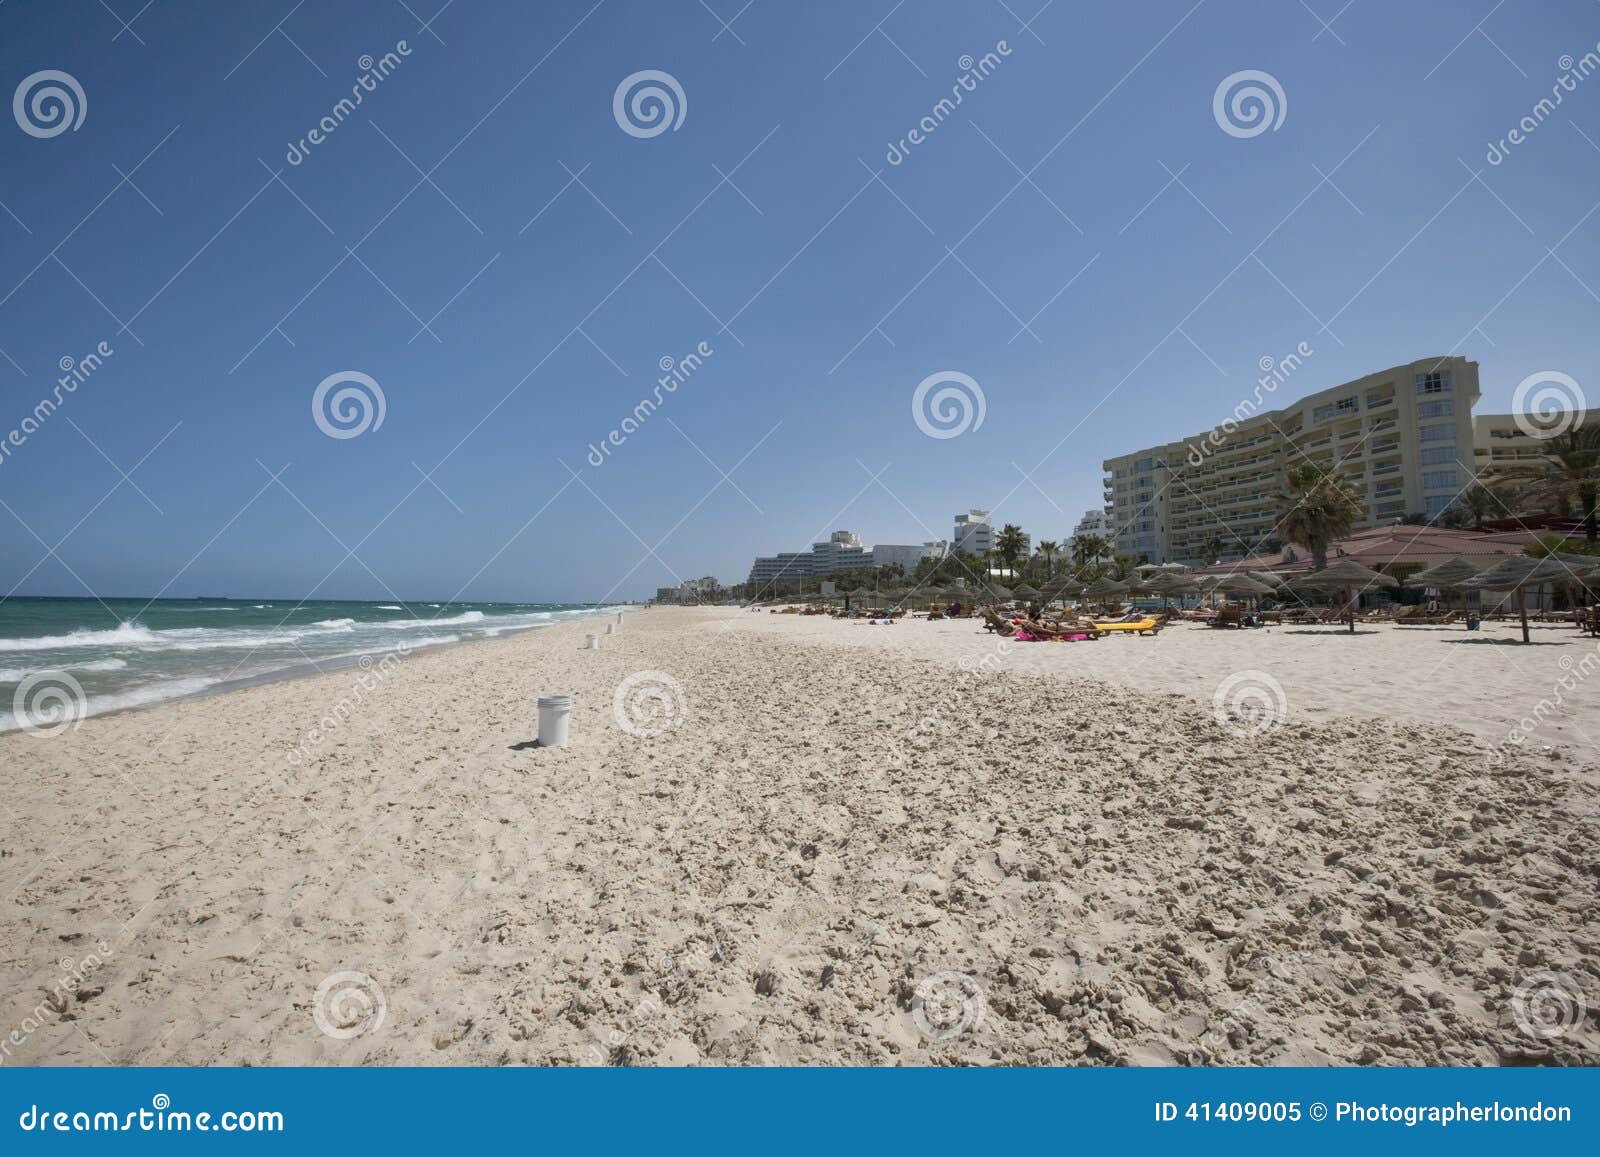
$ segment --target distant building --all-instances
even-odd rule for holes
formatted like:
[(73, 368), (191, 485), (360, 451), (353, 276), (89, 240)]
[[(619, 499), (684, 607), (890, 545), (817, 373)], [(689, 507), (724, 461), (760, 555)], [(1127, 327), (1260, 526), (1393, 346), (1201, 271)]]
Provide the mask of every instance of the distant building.
[[(1479, 481), (1489, 484), (1503, 479), (1514, 470), (1538, 465), (1541, 459), (1539, 443), (1545, 439), (1523, 428), (1528, 419), (1526, 415), (1497, 414), (1473, 416), (1473, 470)], [(1600, 410), (1585, 410), (1574, 415), (1573, 426), (1592, 428), (1600, 426)], [(1500, 510), (1495, 515), (1504, 515), (1506, 511)]]
[(910, 575), (924, 558), (942, 558), (947, 552), (950, 544), (945, 540), (935, 540), (916, 545), (877, 544), (871, 548), (871, 565), (876, 566), (899, 565), (906, 575)]
[(990, 521), (990, 512), (974, 508), (963, 514), (954, 516), (954, 525), (951, 542), (951, 552), (985, 557), (994, 547), (994, 531)]
[(1081, 538), (1098, 537), (1110, 544), (1114, 536), (1112, 519), (1102, 510), (1087, 510), (1074, 529), (1072, 538), (1066, 545), (1066, 552), (1069, 558), (1076, 558), (1076, 540)]
[(835, 531), (827, 541), (812, 544), (811, 573), (817, 575), (827, 575), (839, 570), (858, 569), (872, 565), (871, 553), (862, 546), (859, 536), (851, 531)]

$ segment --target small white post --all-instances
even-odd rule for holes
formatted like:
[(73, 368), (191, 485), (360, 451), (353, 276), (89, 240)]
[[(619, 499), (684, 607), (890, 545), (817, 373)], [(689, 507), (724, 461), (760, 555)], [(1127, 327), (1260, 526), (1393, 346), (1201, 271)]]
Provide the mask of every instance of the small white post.
[(599, 650), (599, 635), (589, 632), (586, 636), (586, 650)]

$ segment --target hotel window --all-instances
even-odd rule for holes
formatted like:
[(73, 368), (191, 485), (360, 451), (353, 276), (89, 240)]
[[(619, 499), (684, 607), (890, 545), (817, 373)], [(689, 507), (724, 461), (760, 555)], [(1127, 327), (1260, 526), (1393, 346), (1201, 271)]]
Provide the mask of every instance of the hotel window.
[(1426, 497), (1426, 512), (1429, 517), (1437, 516), (1450, 506), (1454, 496), (1440, 495)]
[(1417, 408), (1417, 417), (1422, 418), (1449, 416), (1453, 415), (1453, 402), (1448, 399), (1419, 402)]
[(1434, 447), (1420, 451), (1419, 460), (1422, 465), (1438, 465), (1452, 462), (1454, 458), (1454, 447)]
[(1419, 441), (1423, 442), (1442, 441), (1454, 442), (1454, 430), (1453, 426), (1446, 424), (1419, 426)]
[(1134, 469), (1136, 473), (1144, 473), (1150, 471), (1153, 466), (1153, 459), (1149, 457), (1145, 457), (1135, 462)]
[(1439, 394), (1451, 391), (1451, 377), (1449, 371), (1436, 371), (1416, 374), (1416, 393), (1420, 395)]
[(1455, 470), (1423, 472), (1423, 485), (1425, 489), (1435, 489), (1454, 488), (1457, 484), (1457, 476)]

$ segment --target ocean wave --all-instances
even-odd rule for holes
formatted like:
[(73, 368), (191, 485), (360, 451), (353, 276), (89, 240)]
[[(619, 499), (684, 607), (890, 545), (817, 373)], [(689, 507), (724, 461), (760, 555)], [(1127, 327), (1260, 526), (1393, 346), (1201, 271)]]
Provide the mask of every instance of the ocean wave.
[(399, 605), (387, 604), (377, 605), (376, 604), (375, 609), (389, 610), (402, 610), (405, 608)]
[(133, 620), (123, 622), (114, 630), (78, 630), (65, 635), (24, 638), (0, 638), (0, 651), (34, 651), (96, 646), (139, 646), (160, 642), (159, 635)]
[(368, 624), (368, 626), (390, 629), (405, 629), (425, 627), (470, 625), (484, 621), (485, 615), (480, 611), (469, 611), (452, 617), (424, 619), (420, 618), (390, 620)]
[(33, 668), (10, 668), (0, 669), (0, 683), (9, 682), (18, 682), (39, 671), (55, 670), (71, 672), (106, 672), (124, 669), (128, 666), (126, 660), (115, 658), (109, 658), (85, 663), (69, 663), (51, 667)]
[(325, 628), (349, 628), (355, 626), (355, 620), (352, 618), (340, 618), (338, 619), (333, 619), (314, 621), (310, 626)]

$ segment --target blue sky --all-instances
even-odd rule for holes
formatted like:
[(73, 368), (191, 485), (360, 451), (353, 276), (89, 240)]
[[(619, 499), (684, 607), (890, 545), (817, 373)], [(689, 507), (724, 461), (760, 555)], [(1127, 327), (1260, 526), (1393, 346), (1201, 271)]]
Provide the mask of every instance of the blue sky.
[[(954, 512), (983, 505), (1041, 538), (1066, 538), (1084, 508), (1099, 505), (1102, 457), (1208, 428), (1251, 389), (1260, 359), (1310, 344), (1304, 393), (1417, 357), (1457, 351), (1481, 362), (1485, 410), (1505, 410), (1521, 377), (1552, 368), (1595, 383), (1600, 243), (1600, 76), (1578, 82), (1557, 110), (1496, 166), (1484, 156), (1600, 38), (1600, 5), (1411, 3), (973, 3), (557, 2), (178, 3), (12, 1), (0, 7), (0, 90), (48, 68), (71, 74), (86, 98), (80, 127), (42, 138), (0, 122), (0, 439), (51, 393), (59, 361), (110, 344), (106, 362), (0, 462), (0, 592), (582, 600), (643, 595), (682, 576), (742, 580), (753, 554), (800, 548), (840, 526), (888, 543), (947, 536)], [(928, 438), (912, 419), (912, 391), (941, 370), (968, 374), (984, 392), (984, 423), (954, 438)], [(325, 436), (310, 408), (318, 383), (345, 370), (369, 375), (384, 393), (383, 425), (347, 439)], [(1212, 114), (1218, 83), (1242, 69), (1271, 73), (1286, 97), (1281, 125), (1249, 138), (1225, 133)], [(642, 69), (670, 73), (686, 98), (678, 128), (642, 138), (623, 131), (612, 111), (617, 85)], [(588, 452), (655, 390), (658, 362), (704, 343), (715, 352), (596, 468)], [(297, 165), (285, 153), (350, 93), (364, 65), (404, 41), (410, 53)], [(1010, 52), (899, 165), (885, 155), (1000, 40)]]

